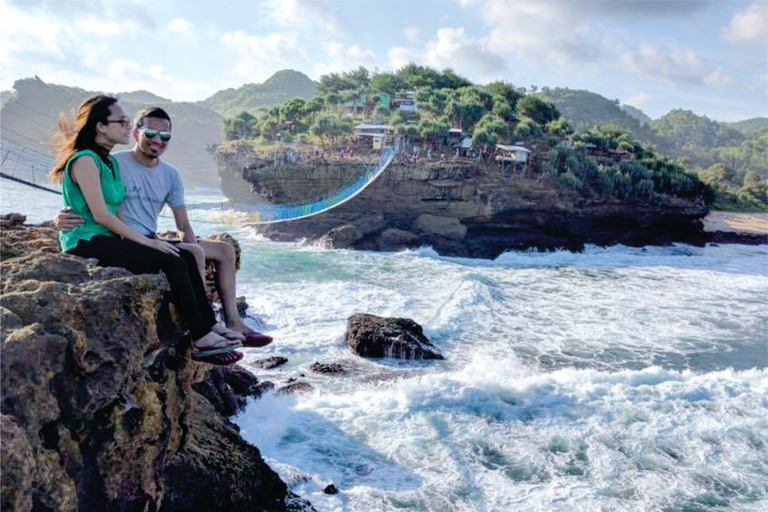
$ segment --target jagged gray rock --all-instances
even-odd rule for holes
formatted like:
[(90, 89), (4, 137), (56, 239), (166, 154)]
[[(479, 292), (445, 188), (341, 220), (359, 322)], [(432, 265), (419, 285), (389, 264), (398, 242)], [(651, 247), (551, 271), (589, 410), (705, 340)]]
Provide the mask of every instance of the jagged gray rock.
[(356, 314), (348, 319), (347, 328), (344, 337), (345, 344), (355, 353), (363, 357), (372, 358), (379, 358), (386, 357), (404, 359), (445, 359), (423, 334), (422, 327), (411, 319), (405, 318), (386, 318), (368, 314)]

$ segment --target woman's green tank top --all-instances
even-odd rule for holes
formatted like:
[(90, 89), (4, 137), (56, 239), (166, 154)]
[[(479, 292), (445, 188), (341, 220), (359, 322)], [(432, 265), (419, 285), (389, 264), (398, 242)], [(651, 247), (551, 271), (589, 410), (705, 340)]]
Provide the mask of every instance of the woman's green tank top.
[(70, 167), (73, 161), (82, 156), (90, 156), (95, 162), (99, 171), (102, 192), (109, 213), (116, 214), (117, 208), (122, 202), (124, 198), (124, 186), (120, 175), (117, 161), (110, 155), (110, 159), (114, 172), (93, 150), (84, 150), (76, 153), (70, 158), (64, 169), (63, 192), (64, 205), (72, 208), (72, 212), (81, 215), (84, 220), (83, 224), (69, 231), (59, 231), (59, 237), (60, 247), (63, 252), (67, 252), (75, 247), (80, 240), (89, 240), (95, 236), (104, 234), (114, 236), (114, 232), (96, 222), (78, 184), (72, 181), (69, 174)]

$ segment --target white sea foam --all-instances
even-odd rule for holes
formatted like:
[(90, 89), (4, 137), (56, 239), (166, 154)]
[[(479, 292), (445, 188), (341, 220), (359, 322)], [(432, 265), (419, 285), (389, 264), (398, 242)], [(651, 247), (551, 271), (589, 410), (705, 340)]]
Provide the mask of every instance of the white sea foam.
[[(768, 502), (768, 246), (587, 247), (583, 253), (508, 252), (493, 260), (446, 258), (427, 248), (397, 253), (333, 251), (291, 243), (272, 243), (244, 228), (235, 232), (243, 247), (238, 293), (246, 296), (254, 324), (275, 337), (275, 343), (261, 349), (245, 349), (245, 365), (269, 355), (286, 355), (288, 364), (272, 370), (253, 369), (259, 378), (282, 385), (292, 377), (311, 383), (316, 392), (296, 397), (269, 393), (254, 402), (235, 420), (292, 489), (312, 502), (318, 511), (527, 511), (766, 510)], [(343, 336), (348, 316), (358, 312), (414, 318), (447, 360), (424, 362), (362, 360), (345, 349)], [(343, 363), (349, 373), (329, 376), (312, 373), (308, 366), (315, 361)], [(31, 221), (48, 220), (59, 206), (36, 201)], [(196, 225), (200, 235), (232, 226)], [(342, 491), (330, 497), (321, 490), (332, 482)], [(3, 189), (3, 212), (13, 207)]]

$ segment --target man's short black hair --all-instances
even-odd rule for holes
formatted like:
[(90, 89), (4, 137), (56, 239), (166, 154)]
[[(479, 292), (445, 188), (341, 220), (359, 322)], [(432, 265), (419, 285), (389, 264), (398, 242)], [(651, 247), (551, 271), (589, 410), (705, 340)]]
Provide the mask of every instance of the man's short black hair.
[(156, 118), (168, 120), (171, 124), (171, 119), (167, 112), (163, 109), (159, 107), (150, 107), (140, 110), (134, 117), (134, 127), (137, 129), (142, 127), (144, 123), (145, 118), (151, 117), (152, 118)]

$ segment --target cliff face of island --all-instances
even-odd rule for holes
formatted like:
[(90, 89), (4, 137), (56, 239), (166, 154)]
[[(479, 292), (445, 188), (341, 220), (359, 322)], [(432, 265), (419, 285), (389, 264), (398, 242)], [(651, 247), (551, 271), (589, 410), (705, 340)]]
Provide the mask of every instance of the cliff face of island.
[(194, 386), (209, 385), (212, 366), (192, 361), (186, 353), (189, 345), (166, 298), (167, 282), (162, 275), (134, 275), (122, 269), (97, 267), (92, 261), (59, 253), (53, 227), (23, 225), (23, 216), (3, 217), (0, 309), (2, 325), (0, 344), (2, 367), (2, 510), (15, 511), (143, 511), (174, 510), (197, 511), (257, 511), (312, 510), (310, 505), (294, 495), (262, 459), (257, 448), (246, 443), (236, 429)]
[[(609, 245), (618, 243), (635, 246), (676, 242), (703, 243), (709, 238), (701, 231), (701, 220), (709, 211), (704, 201), (667, 196), (653, 202), (584, 196), (576, 190), (561, 186), (555, 188), (531, 172), (503, 170), (475, 159), (440, 159), (409, 163), (400, 157), (374, 183), (349, 202), (315, 217), (258, 227), (261, 233), (275, 240), (293, 240), (303, 238), (332, 247), (374, 250), (395, 250), (407, 247), (430, 246), (442, 255), (493, 258), (507, 250), (535, 248), (545, 250), (561, 248), (579, 250), (587, 243)], [(276, 165), (241, 146), (236, 152), (217, 155), (223, 191), (235, 202), (293, 203), (309, 200), (344, 187), (372, 166), (370, 159), (316, 159), (310, 163)], [(243, 180), (251, 186), (249, 191), (243, 184)]]

